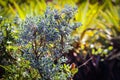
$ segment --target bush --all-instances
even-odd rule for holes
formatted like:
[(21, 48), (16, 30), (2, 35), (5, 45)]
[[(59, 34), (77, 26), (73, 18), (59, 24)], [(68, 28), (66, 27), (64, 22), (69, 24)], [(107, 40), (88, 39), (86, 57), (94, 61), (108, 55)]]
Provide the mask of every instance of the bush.
[(41, 76), (42, 80), (48, 80), (46, 79), (53, 80), (64, 80), (72, 78), (73, 74), (72, 73), (70, 70), (70, 67), (67, 63), (66, 65), (67, 58), (63, 55), (66, 53), (68, 53), (68, 50), (72, 49), (71, 43), (75, 40), (75, 38), (71, 36), (72, 31), (74, 30), (81, 25), (81, 24), (77, 22), (73, 22), (73, 17), (75, 13), (77, 10), (77, 8), (72, 8), (68, 6), (65, 7), (65, 8), (60, 11), (55, 9), (51, 9), (50, 7), (47, 8), (44, 14), (44, 15), (36, 17), (27, 17), (25, 21), (23, 21), (20, 25), (20, 37), (18, 41), (20, 46), (22, 47), (21, 50), (22, 53), (24, 58), (30, 61), (31, 66), (37, 69), (39, 72)]

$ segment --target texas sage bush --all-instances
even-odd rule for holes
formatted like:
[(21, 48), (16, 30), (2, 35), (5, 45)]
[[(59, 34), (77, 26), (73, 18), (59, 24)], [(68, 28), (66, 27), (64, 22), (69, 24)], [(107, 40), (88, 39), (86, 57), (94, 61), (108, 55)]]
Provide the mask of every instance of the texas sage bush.
[(20, 50), (23, 54), (23, 57), (27, 60), (29, 60), (32, 67), (38, 70), (42, 80), (66, 80), (71, 79), (74, 74), (70, 69), (70, 65), (65, 63), (67, 62), (67, 58), (64, 55), (68, 53), (68, 51), (72, 49), (73, 48), (71, 45), (76, 39), (77, 41), (77, 37), (75, 37), (71, 36), (71, 33), (82, 24), (74, 21), (74, 16), (77, 11), (77, 8), (75, 7), (65, 6), (62, 10), (52, 9), (51, 7), (47, 7), (47, 8), (43, 15), (32, 17), (26, 17), (26, 19), (19, 24), (20, 34), (18, 41), (18, 45), (21, 47)]
[(22, 56), (18, 53), (20, 53), (18, 49), (19, 46), (15, 45), (18, 43), (16, 43), (16, 39), (18, 39), (18, 36), (16, 31), (15, 28), (16, 27), (18, 23), (15, 22), (17, 22), (16, 18), (14, 23), (12, 19), (7, 19), (9, 18), (0, 16), (0, 80), (31, 80), (35, 79), (36, 80), (40, 78), (38, 71), (31, 67), (29, 63), (30, 62), (21, 57)]

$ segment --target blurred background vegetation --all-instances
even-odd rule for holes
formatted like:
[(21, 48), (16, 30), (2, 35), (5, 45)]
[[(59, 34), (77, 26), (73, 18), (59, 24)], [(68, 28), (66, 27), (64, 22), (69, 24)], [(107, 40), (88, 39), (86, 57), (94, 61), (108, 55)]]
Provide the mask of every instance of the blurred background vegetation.
[[(18, 16), (22, 19), (25, 19), (25, 17), (31, 15), (29, 16), (34, 16), (42, 14), (45, 10), (47, 6), (52, 6), (58, 9), (60, 9), (66, 5), (77, 6), (78, 8), (78, 13), (76, 15), (75, 20), (81, 22), (83, 24), (82, 29), (80, 26), (80, 30), (77, 32), (80, 33), (87, 28), (102, 28), (100, 29), (111, 28), (112, 26), (112, 31), (115, 37), (117, 34), (113, 29), (113, 28), (119, 31), (119, 25), (120, 25), (119, 21), (120, 15), (119, 13), (120, 9), (119, 10), (120, 1), (118, 0), (86, 0), (24, 0), (26, 1), (22, 0), (1, 0), (0, 3), (0, 15), (3, 16), (13, 19), (14, 19), (14, 17)], [(88, 35), (92, 35), (92, 33)]]
[[(75, 36), (79, 36), (79, 40), (78, 41), (73, 43), (74, 49), (76, 53), (84, 58), (84, 60), (87, 60), (86, 56), (94, 55), (98, 55), (103, 56), (101, 60), (110, 59), (116, 59), (116, 58), (120, 60), (120, 55), (117, 54), (120, 54), (120, 0), (0, 0), (0, 37), (2, 34), (4, 37), (2, 43), (0, 40), (0, 66), (1, 70), (0, 71), (0, 77), (7, 77), (8, 80), (18, 80), (20, 76), (24, 77), (20, 80), (27, 79), (33, 80), (33, 79), (37, 80), (36, 76), (37, 77), (40, 77), (40, 75), (37, 75), (38, 72), (31, 68), (28, 62), (22, 58), (20, 58), (21, 60), (20, 62), (18, 57), (20, 54), (19, 48), (21, 47), (14, 45), (16, 44), (15, 39), (18, 39), (17, 34), (19, 33), (16, 26), (20, 21), (21, 20), (25, 20), (26, 16), (35, 16), (42, 15), (48, 6), (51, 6), (57, 9), (61, 9), (66, 5), (77, 6), (78, 10), (78, 11), (75, 16), (74, 21), (81, 22), (83, 26), (81, 26), (74, 31), (72, 35)], [(26, 77), (25, 79), (21, 70), (25, 71), (27, 67), (30, 71), (30, 74), (24, 73)], [(14, 23), (10, 21), (14, 19)], [(14, 28), (14, 30), (13, 31), (10, 29)], [(12, 76), (15, 75), (13, 79)], [(1, 33), (2, 31), (4, 34)], [(8, 74), (10, 75), (5, 75)]]

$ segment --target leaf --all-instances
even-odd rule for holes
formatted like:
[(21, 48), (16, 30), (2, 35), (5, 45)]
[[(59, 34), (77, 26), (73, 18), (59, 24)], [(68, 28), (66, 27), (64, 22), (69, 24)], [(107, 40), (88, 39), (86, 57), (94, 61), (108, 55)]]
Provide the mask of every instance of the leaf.
[(23, 19), (25, 18), (25, 14), (24, 13), (20, 7), (15, 1), (14, 4), (14, 5), (16, 9), (18, 12), (20, 18)]

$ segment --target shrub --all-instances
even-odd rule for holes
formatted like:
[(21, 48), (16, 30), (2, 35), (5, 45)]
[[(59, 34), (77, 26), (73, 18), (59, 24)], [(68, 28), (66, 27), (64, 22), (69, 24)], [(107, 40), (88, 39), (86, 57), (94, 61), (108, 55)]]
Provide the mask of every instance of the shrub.
[(29, 60), (32, 67), (36, 68), (39, 72), (42, 80), (48, 80), (46, 79), (53, 80), (66, 80), (72, 78), (73, 75), (68, 64), (66, 64), (67, 59), (64, 55), (64, 54), (69, 52), (67, 51), (73, 48), (72, 47), (71, 45), (74, 40), (77, 40), (77, 38), (71, 36), (72, 31), (74, 30), (81, 25), (80, 23), (76, 22), (73, 21), (74, 15), (76, 13), (77, 9), (76, 7), (73, 8), (69, 6), (65, 6), (65, 8), (61, 10), (51, 9), (53, 8), (48, 7), (43, 15), (35, 17), (27, 17), (25, 21), (24, 21), (19, 25), (20, 27), (20, 35), (19, 44), (22, 48), (21, 49), (22, 54), (23, 52), (23, 57), (25, 57), (25, 59)]
[[(15, 40), (12, 33), (12, 28), (13, 28), (12, 24), (10, 20), (2, 17), (1, 15), (0, 17), (0, 64), (5, 65), (7, 65), (13, 62), (14, 59), (11, 55), (12, 53), (12, 49), (9, 47), (14, 45), (15, 41)], [(13, 45), (11, 45), (12, 43)]]

